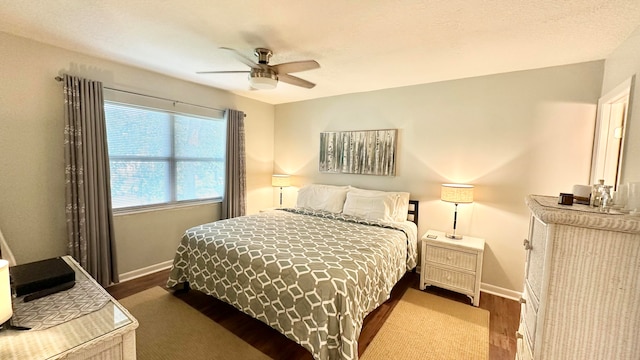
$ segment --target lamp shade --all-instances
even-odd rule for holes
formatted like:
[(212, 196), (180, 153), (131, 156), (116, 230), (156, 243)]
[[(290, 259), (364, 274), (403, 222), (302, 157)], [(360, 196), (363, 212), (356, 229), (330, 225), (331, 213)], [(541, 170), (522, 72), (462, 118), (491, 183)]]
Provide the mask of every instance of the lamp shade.
[(277, 187), (286, 187), (290, 186), (290, 176), (288, 175), (272, 175), (272, 186)]
[(466, 203), (473, 203), (473, 194), (474, 188), (472, 185), (460, 184), (442, 184), (441, 189), (441, 200), (446, 202), (457, 203), (455, 204)]
[(9, 264), (7, 260), (0, 259), (0, 325), (2, 324), (11, 318), (12, 314), (11, 291), (10, 287), (9, 270)]

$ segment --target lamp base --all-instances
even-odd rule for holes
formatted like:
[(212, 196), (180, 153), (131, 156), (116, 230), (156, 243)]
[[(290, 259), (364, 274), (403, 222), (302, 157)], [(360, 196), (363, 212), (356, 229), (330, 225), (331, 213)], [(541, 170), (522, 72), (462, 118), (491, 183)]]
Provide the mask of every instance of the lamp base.
[(448, 233), (444, 235), (447, 236), (445, 237), (452, 239), (458, 240), (463, 239), (463, 235), (461, 235), (453, 233)]

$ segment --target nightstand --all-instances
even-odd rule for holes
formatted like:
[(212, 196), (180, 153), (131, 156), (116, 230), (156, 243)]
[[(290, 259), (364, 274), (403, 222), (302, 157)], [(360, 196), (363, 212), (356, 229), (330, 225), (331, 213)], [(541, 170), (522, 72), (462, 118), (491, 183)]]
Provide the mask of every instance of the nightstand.
[(479, 306), (480, 285), (482, 269), (484, 247), (485, 243), (484, 239), (476, 238), (464, 235), (463, 239), (456, 240), (447, 238), (444, 232), (429, 230), (421, 238), (422, 244), (420, 282), (420, 289), (422, 290), (431, 285), (447, 289), (467, 295), (475, 306)]
[[(75, 272), (76, 285), (72, 289), (49, 295), (61, 302), (74, 302), (91, 309), (90, 301), (101, 302), (105, 304), (97, 310), (80, 316), (82, 311), (78, 308), (78, 316), (68, 313), (57, 317), (49, 314), (57, 312), (57, 306), (42, 298), (38, 304), (27, 307), (22, 312), (23, 318), (30, 318), (37, 326), (44, 325), (42, 329), (25, 331), (6, 330), (0, 331), (0, 358), (7, 360), (18, 359), (103, 359), (136, 360), (136, 336), (135, 331), (138, 327), (138, 321), (82, 268), (71, 256), (66, 255), (62, 257)], [(91, 299), (82, 299), (77, 292), (87, 288), (90, 293), (102, 293), (102, 296), (95, 296)], [(58, 324), (47, 327), (47, 321), (60, 322)], [(23, 304), (23, 297), (17, 297), (13, 300)]]

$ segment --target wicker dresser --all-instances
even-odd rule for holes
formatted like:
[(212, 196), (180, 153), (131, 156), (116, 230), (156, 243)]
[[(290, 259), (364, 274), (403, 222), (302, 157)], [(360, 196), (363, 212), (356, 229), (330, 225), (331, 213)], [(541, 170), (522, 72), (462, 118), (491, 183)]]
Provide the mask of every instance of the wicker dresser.
[(563, 206), (557, 204), (557, 198), (531, 195), (525, 199), (531, 213), (529, 236), (524, 242), (526, 257), (525, 280), (520, 325), (517, 335), (517, 359), (555, 360), (560, 359), (640, 359), (640, 217), (618, 214), (604, 214), (586, 205)]

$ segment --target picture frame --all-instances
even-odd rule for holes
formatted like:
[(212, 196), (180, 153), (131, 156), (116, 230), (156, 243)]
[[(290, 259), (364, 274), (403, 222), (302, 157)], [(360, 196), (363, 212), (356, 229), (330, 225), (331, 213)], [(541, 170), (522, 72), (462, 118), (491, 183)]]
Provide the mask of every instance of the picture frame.
[(379, 130), (322, 132), (320, 138), (319, 171), (325, 173), (359, 174), (385, 176), (395, 176), (396, 171), (397, 129), (383, 129)]

